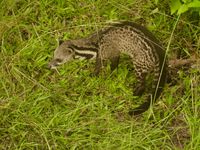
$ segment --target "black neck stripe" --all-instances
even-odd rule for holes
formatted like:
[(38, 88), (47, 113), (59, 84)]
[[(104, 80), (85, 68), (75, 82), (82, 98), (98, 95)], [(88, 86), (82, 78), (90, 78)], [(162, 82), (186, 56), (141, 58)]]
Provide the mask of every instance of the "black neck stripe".
[(82, 51), (86, 50), (94, 52), (97, 52), (98, 51), (97, 48), (87, 47), (79, 47), (75, 45), (71, 45), (71, 47), (78, 50), (82, 50)]

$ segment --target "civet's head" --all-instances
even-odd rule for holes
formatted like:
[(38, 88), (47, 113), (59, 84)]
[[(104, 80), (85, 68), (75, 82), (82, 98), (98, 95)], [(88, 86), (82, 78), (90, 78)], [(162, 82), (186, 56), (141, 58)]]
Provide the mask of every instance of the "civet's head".
[(75, 55), (75, 53), (72, 47), (71, 46), (71, 41), (67, 41), (60, 43), (60, 44), (56, 49), (54, 52), (54, 56), (52, 60), (49, 62), (48, 67), (51, 69), (56, 69), (56, 67), (69, 61), (74, 59)]

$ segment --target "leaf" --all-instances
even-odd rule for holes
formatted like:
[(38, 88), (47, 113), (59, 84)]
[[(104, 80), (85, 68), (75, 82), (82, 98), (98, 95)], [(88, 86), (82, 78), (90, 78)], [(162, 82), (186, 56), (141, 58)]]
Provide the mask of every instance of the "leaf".
[(178, 13), (179, 15), (185, 12), (189, 9), (188, 5), (185, 4), (181, 5), (181, 6), (178, 11)]
[(188, 3), (192, 0), (182, 0), (183, 3)]
[(199, 0), (195, 0), (187, 5), (189, 6), (187, 7), (191, 7), (195, 8), (200, 7), (200, 1)]
[(156, 8), (150, 12), (152, 13), (150, 14), (154, 14), (159, 12), (159, 10), (160, 9)]
[(182, 4), (181, 4), (180, 0), (171, 0), (170, 8), (171, 10), (171, 14), (173, 14), (178, 10), (179, 10)]
[(158, 4), (159, 0), (154, 0), (156, 5)]

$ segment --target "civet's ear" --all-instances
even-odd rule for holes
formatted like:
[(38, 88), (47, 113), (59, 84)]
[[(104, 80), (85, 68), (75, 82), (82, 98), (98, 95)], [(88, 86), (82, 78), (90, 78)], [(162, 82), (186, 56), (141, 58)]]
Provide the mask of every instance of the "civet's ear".
[(59, 39), (58, 40), (60, 46), (64, 41), (65, 40)]

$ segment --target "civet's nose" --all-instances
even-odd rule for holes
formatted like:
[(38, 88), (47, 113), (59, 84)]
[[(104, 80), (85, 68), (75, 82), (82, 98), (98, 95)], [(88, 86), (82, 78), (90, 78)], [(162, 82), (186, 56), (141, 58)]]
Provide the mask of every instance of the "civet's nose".
[(56, 68), (57, 65), (56, 64), (54, 60), (53, 60), (49, 62), (47, 66), (48, 69), (52, 69)]

